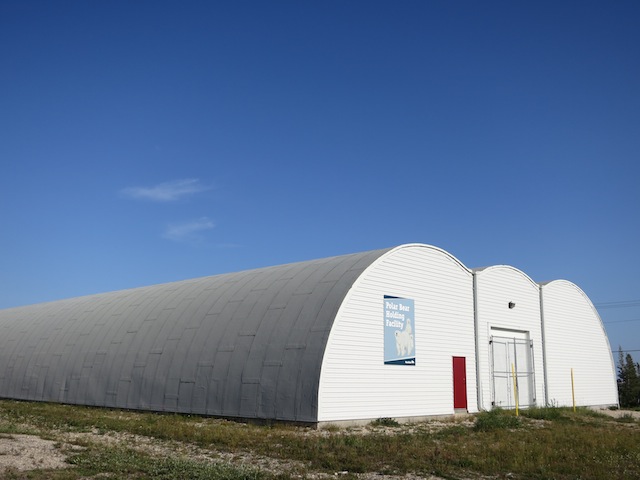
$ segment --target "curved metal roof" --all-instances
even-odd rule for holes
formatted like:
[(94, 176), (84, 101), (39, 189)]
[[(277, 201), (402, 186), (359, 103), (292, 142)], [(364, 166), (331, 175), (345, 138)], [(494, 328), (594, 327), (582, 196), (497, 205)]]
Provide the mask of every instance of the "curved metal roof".
[(516, 272), (519, 275), (527, 280), (533, 286), (538, 288), (539, 284), (534, 281), (531, 277), (521, 270), (517, 268), (510, 265), (493, 265), (484, 267), (472, 268), (471, 270), (474, 274), (479, 273), (487, 272), (491, 272), (497, 270), (508, 270)]
[(302, 422), (317, 422), (318, 384), (325, 345), (337, 311), (353, 283), (369, 265), (390, 249), (375, 251), (215, 276), (16, 308), (0, 311), (0, 397), (124, 408), (191, 413), (231, 417), (275, 419)]

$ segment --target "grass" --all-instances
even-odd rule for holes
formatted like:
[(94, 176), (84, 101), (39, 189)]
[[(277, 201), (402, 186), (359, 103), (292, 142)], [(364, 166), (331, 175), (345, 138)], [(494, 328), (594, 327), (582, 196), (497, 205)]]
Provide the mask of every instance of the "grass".
[(562, 420), (564, 418), (564, 414), (565, 410), (557, 407), (550, 407), (533, 407), (523, 410), (521, 413), (524, 417), (534, 419), (552, 421)]
[(240, 468), (222, 464), (211, 464), (180, 458), (155, 458), (147, 454), (128, 448), (120, 446), (107, 448), (90, 448), (81, 453), (71, 457), (70, 463), (77, 467), (77, 472), (84, 476), (95, 475), (106, 472), (120, 476), (166, 480), (181, 478), (197, 480), (203, 479), (238, 480), (248, 480), (264, 478), (256, 469)]
[(621, 416), (616, 418), (616, 421), (622, 423), (636, 423), (636, 419), (631, 414), (627, 413)]
[(499, 408), (492, 409), (494, 410), (479, 413), (476, 418), (475, 426), (474, 427), (476, 431), (486, 432), (504, 429), (512, 429), (519, 428), (521, 424), (520, 418), (516, 417), (514, 413), (510, 411), (506, 411)]
[[(29, 476), (6, 476), (1, 478), (22, 478), (68, 480), (92, 477), (102, 473), (118, 478), (270, 479), (338, 472), (361, 473), (435, 475), (451, 479), (484, 476), (520, 479), (617, 479), (640, 478), (640, 425), (631, 415), (616, 419), (585, 409), (578, 410), (550, 407), (522, 410), (519, 418), (511, 411), (497, 410), (479, 413), (471, 423), (449, 422), (436, 429), (430, 423), (399, 425), (390, 419), (380, 419), (371, 426), (358, 429), (333, 428), (319, 432), (305, 428), (281, 425), (259, 426), (214, 419), (176, 415), (164, 415), (24, 402), (0, 401), (0, 433), (35, 433), (46, 438), (59, 440), (63, 433), (97, 432), (104, 435), (131, 434), (167, 445), (175, 451), (174, 455), (154, 455), (122, 444), (105, 446), (97, 441), (83, 443), (84, 450), (70, 453), (70, 468), (63, 471), (29, 472)], [(269, 469), (246, 468), (234, 463), (214, 464), (181, 454), (184, 449), (197, 449), (214, 454), (224, 452), (229, 456), (249, 455), (254, 459), (269, 459), (281, 466)]]

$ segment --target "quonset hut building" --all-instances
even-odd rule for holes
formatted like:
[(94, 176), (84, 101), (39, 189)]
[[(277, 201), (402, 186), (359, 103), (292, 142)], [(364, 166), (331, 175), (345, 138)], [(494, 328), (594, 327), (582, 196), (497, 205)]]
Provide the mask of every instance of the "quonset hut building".
[(271, 420), (315, 424), (366, 421), (386, 416), (402, 420), (491, 409), (496, 406), (569, 405), (573, 402), (571, 372), (575, 371), (575, 399), (580, 406), (618, 405), (614, 363), (602, 322), (587, 296), (574, 284), (560, 280), (539, 286), (515, 267), (499, 266), (471, 271), (445, 250), (422, 244), (408, 244), (393, 248), (77, 298), (0, 311), (0, 397), (6, 398), (142, 410), (188, 413), (243, 419)]

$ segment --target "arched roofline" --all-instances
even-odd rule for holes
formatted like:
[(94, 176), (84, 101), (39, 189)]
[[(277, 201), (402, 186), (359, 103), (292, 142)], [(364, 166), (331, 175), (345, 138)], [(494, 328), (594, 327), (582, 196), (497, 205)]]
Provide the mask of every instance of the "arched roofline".
[[(614, 360), (613, 353), (605, 327), (597, 310), (593, 303), (583, 290), (576, 284), (570, 281), (562, 279), (558, 279), (556, 280), (548, 281), (539, 283), (540, 291), (541, 305), (544, 305), (543, 297), (544, 289), (550, 286), (553, 286), (557, 284), (565, 285), (577, 291), (585, 300), (598, 320), (600, 328), (603, 334), (609, 353), (609, 357), (615, 374), (616, 371), (616, 364)], [(541, 311), (544, 319), (544, 307)], [(616, 399), (618, 396), (617, 391), (616, 393)]]
[[(562, 279), (557, 279), (555, 280), (538, 283), (542, 291), (547, 287), (557, 284), (566, 285), (576, 290), (586, 301), (600, 323), (600, 327), (602, 328), (603, 332), (607, 333), (606, 332), (604, 325), (598, 311), (590, 299), (586, 294), (579, 286), (572, 282), (568, 280)], [(605, 334), (607, 341), (608, 344), (608, 339)]]
[(377, 259), (374, 263), (380, 261), (384, 258), (400, 250), (408, 248), (414, 248), (416, 247), (425, 248), (436, 251), (443, 254), (452, 260), (464, 271), (471, 274), (472, 270), (459, 260), (459, 259), (449, 252), (439, 247), (428, 244), (420, 243), (408, 243), (406, 244), (402, 244), (395, 247), (391, 248)]
[[(441, 248), (435, 246), (422, 243), (408, 243), (392, 247), (386, 250), (382, 249), (376, 252), (381, 252), (379, 256), (369, 264), (355, 280), (347, 291), (337, 312), (336, 317), (340, 316), (340, 311), (348, 302), (350, 297), (361, 282), (363, 282), (367, 272), (376, 267), (381, 262), (400, 251), (405, 249), (414, 248), (422, 248), (437, 252), (441, 254), (452, 261), (462, 272), (466, 273), (472, 277), (472, 271), (453, 255)], [(325, 349), (329, 342), (329, 338), (325, 344)]]
[(474, 275), (493, 270), (510, 270), (514, 271), (527, 280), (534, 288), (538, 289), (540, 288), (540, 284), (536, 282), (527, 274), (521, 270), (515, 267), (509, 265), (499, 264), (501, 265), (496, 265), (485, 267), (472, 268), (471, 270)]

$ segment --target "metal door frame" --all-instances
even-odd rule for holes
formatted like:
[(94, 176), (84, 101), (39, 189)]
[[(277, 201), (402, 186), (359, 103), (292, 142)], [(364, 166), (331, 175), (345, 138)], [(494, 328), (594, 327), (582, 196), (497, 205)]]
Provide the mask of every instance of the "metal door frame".
[[(533, 341), (528, 338), (529, 332), (517, 332), (525, 334), (527, 338), (507, 337), (508, 331), (503, 331), (505, 335), (491, 335), (489, 341), (491, 354), (490, 356), (491, 366), (492, 406), (495, 406), (496, 397), (495, 378), (507, 378), (507, 382), (510, 387), (509, 398), (513, 404), (505, 405), (506, 408), (514, 408), (515, 404), (512, 391), (513, 387), (512, 370), (496, 372), (494, 358), (495, 358), (494, 343), (501, 343), (506, 345), (506, 349), (509, 353), (509, 358), (513, 360), (515, 375), (516, 387), (523, 381), (528, 381), (530, 386), (530, 394), (527, 403), (520, 402), (520, 390), (518, 387), (518, 400), (521, 407), (534, 406), (536, 403), (536, 392), (535, 369)], [(531, 368), (529, 371), (518, 368), (517, 357), (517, 345), (528, 346), (529, 360)], [(511, 346), (513, 346), (513, 350), (511, 352)]]

